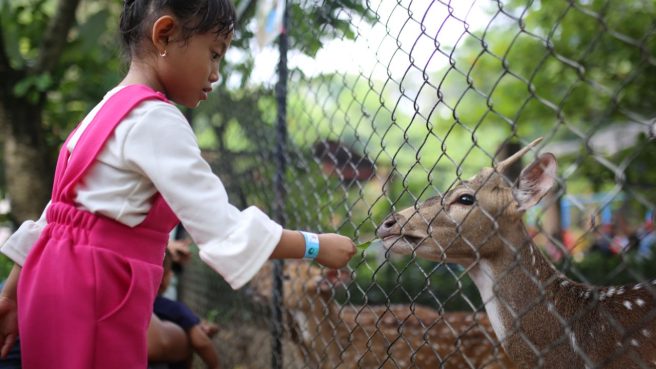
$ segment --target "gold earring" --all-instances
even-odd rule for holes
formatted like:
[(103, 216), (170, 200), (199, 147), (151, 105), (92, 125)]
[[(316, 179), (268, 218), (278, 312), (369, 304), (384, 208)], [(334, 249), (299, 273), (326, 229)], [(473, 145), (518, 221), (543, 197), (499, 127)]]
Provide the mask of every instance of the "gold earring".
[(167, 50), (166, 49), (162, 51), (158, 54), (162, 57), (166, 57), (167, 53)]

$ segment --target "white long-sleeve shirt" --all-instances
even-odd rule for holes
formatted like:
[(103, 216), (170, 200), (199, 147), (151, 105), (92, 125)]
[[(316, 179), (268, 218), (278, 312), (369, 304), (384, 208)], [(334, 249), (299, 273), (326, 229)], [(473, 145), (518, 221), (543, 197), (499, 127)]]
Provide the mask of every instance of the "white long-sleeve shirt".
[[(179, 109), (173, 105), (157, 100), (147, 100), (131, 111), (116, 128), (85, 177), (77, 186), (76, 207), (114, 219), (121, 223), (133, 227), (141, 223), (149, 212), (153, 195), (159, 191), (199, 247), (201, 259), (224, 277), (233, 288), (239, 288), (251, 279), (269, 257), (281, 237), (282, 227), (273, 221), (257, 208), (251, 207), (241, 211), (230, 204), (224, 186), (201, 155), (194, 133)], [(38, 221), (25, 221), (5, 243), (0, 250), (17, 264), (22, 265), (29, 252), (47, 223), (44, 211)], [(117, 87), (107, 93), (104, 99), (86, 116), (76, 134), (69, 142), (67, 148), (72, 151), (80, 135), (107, 99), (121, 88)]]

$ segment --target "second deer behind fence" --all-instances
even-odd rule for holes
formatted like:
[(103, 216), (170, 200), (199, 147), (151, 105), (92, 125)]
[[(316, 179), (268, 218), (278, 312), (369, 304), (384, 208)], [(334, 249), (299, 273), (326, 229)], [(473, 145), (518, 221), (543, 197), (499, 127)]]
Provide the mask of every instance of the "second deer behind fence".
[[(466, 312), (449, 312), (441, 313), (428, 307), (408, 304), (398, 304), (387, 306), (356, 306), (348, 304), (340, 305), (334, 299), (334, 291), (350, 281), (349, 271), (323, 270), (306, 262), (293, 262), (286, 262), (284, 269), (284, 307), (287, 313), (286, 327), (297, 343), (305, 367), (325, 369), (373, 368), (390, 369), (432, 369), (436, 368), (455, 369), (465, 368), (508, 369), (515, 368), (499, 345), (486, 314)], [(251, 283), (252, 289), (267, 302), (271, 302), (271, 268), (265, 267)]]

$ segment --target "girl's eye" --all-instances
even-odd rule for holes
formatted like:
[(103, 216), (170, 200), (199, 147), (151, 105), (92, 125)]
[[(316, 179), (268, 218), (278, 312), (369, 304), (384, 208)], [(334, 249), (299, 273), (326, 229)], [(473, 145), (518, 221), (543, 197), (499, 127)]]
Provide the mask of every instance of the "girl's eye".
[(218, 60), (222, 57), (221, 56), (219, 53), (213, 52), (212, 51), (211, 56), (212, 60)]
[(469, 194), (462, 194), (464, 195), (460, 195), (457, 199), (456, 202), (463, 205), (473, 205), (475, 201), (475, 197), (473, 195)]

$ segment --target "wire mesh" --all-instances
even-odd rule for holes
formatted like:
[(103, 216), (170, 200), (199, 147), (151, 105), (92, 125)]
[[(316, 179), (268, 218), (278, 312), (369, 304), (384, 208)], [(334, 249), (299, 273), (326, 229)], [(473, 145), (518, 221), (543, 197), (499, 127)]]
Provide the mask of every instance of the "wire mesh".
[[(653, 266), (655, 185), (654, 164), (656, 53), (656, 1), (404, 1), (382, 0), (374, 2), (288, 1), (290, 15), (284, 168), (276, 164), (277, 113), (272, 75), (267, 74), (269, 59), (255, 55), (256, 67), (248, 86), (219, 92), (210, 122), (194, 122), (197, 133), (214, 137), (204, 153), (226, 185), (233, 203), (242, 208), (253, 204), (273, 214), (281, 197), (286, 228), (340, 233), (362, 242), (398, 232), (406, 237), (360, 251), (344, 271), (330, 271), (309, 263), (286, 262), (281, 269), (283, 334), (279, 362), (285, 368), (645, 368), (656, 366), (654, 270)], [(182, 275), (183, 299), (200, 312), (212, 312), (223, 328), (217, 343), (225, 368), (265, 368), (271, 365), (272, 270), (268, 265), (245, 290), (232, 291), (199, 263), (194, 263)], [(546, 152), (553, 153), (559, 165), (555, 177), (524, 176), (522, 170)], [(511, 156), (538, 136), (545, 139), (504, 171), (480, 171)], [(537, 196), (530, 191), (553, 179), (554, 186), (539, 203), (520, 213), (516, 206)], [(511, 185), (532, 184), (525, 192), (512, 192)], [(537, 172), (546, 171), (547, 162), (540, 162)], [(260, 53), (276, 54), (274, 45)], [(520, 220), (527, 229), (515, 228)]]

